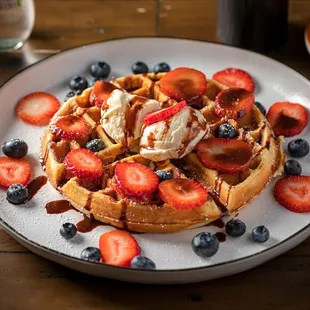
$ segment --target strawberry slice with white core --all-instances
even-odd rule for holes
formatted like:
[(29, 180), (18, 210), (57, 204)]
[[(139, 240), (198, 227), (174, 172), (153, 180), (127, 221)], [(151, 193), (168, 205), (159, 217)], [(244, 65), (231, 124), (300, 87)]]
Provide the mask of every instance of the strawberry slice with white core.
[(250, 145), (245, 142), (238, 140), (233, 139), (215, 138), (211, 138), (204, 140), (200, 141), (197, 145), (197, 154), (199, 158), (203, 165), (210, 169), (214, 169), (221, 173), (232, 174), (237, 172), (241, 172), (248, 168), (252, 158), (252, 149)]
[(162, 200), (176, 209), (191, 209), (198, 208), (206, 201), (208, 197), (208, 193), (201, 184), (191, 179), (176, 178), (161, 182), (159, 186), (159, 195)]
[(268, 112), (266, 117), (268, 120), (276, 136), (282, 135), (286, 137), (296, 136), (301, 133), (308, 123), (308, 112), (306, 108), (300, 104), (288, 102), (275, 102), (271, 107)]
[(161, 121), (170, 117), (179, 112), (187, 105), (185, 100), (180, 102), (170, 107), (160, 110), (147, 114), (144, 118), (144, 122), (146, 125), (150, 125), (157, 122)]
[(227, 117), (235, 119), (241, 118), (247, 114), (252, 108), (254, 103), (254, 97), (253, 93), (247, 91), (247, 90), (240, 88), (230, 88), (221, 91), (216, 97), (215, 112), (219, 117)]
[(131, 261), (135, 256), (140, 255), (141, 250), (137, 242), (133, 236), (129, 232), (122, 230), (115, 230), (108, 232), (101, 235), (99, 241), (99, 248), (101, 252), (102, 256), (101, 261), (106, 264), (115, 266), (124, 267), (130, 267)]
[(91, 105), (95, 105), (99, 107), (101, 107), (104, 102), (108, 97), (113, 90), (117, 89), (117, 87), (113, 84), (108, 82), (102, 81), (97, 81), (94, 85), (90, 95), (89, 100)]
[(185, 100), (188, 102), (190, 102), (199, 98), (205, 93), (207, 85), (205, 75), (201, 72), (192, 68), (180, 67), (169, 72), (165, 74), (165, 76), (160, 79), (159, 84), (161, 90), (165, 95), (178, 101)]
[(30, 124), (44, 126), (42, 125), (47, 125), (53, 116), (58, 110), (60, 108), (60, 104), (57, 98), (50, 94), (45, 92), (36, 92), (29, 94), (18, 101), (17, 105), (16, 110), (17, 115), (24, 121)]
[(151, 200), (154, 194), (158, 188), (159, 183), (159, 179), (156, 173), (148, 167), (138, 163), (134, 162), (124, 162), (117, 164), (115, 170), (114, 183), (117, 191), (127, 197), (132, 198), (141, 201), (147, 201)]
[(62, 116), (58, 117), (54, 123), (50, 125), (50, 131), (55, 134), (64, 139), (72, 139), (76, 140), (81, 139), (85, 139), (90, 133), (90, 128), (89, 126), (83, 117), (81, 117), (73, 115), (65, 115), (67, 116)]
[(255, 88), (255, 84), (250, 74), (243, 70), (235, 68), (228, 68), (218, 72), (213, 75), (212, 79), (217, 81), (229, 87), (233, 87), (242, 88), (247, 90), (250, 92), (254, 92)]
[(7, 188), (13, 184), (20, 184), (25, 185), (27, 184), (30, 177), (31, 172), (31, 168), (29, 162), (25, 159), (20, 159), (4, 157), (0, 157), (0, 186), (6, 188)]
[(275, 185), (274, 190), (274, 196), (277, 202), (284, 207), (289, 210), (293, 212), (300, 213), (306, 213), (310, 212), (310, 176), (288, 176), (278, 180)]
[(85, 179), (90, 180), (98, 178), (103, 174), (103, 168), (101, 160), (91, 151), (87, 149), (81, 148), (74, 150), (70, 151), (65, 158), (64, 163), (67, 171), (73, 175), (81, 179)]

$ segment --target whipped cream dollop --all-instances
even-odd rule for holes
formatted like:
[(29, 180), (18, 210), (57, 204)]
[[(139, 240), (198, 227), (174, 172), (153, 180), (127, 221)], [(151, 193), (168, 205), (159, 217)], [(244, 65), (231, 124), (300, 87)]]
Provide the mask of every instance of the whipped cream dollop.
[(107, 135), (113, 139), (117, 143), (127, 145), (129, 138), (136, 139), (141, 138), (141, 131), (143, 124), (143, 119), (146, 114), (156, 111), (161, 109), (161, 104), (156, 100), (130, 94), (118, 89), (114, 89), (111, 93), (106, 101), (102, 106), (101, 111), (101, 124)]
[(140, 143), (140, 153), (144, 158), (156, 161), (160, 161), (175, 158), (181, 158), (190, 153), (196, 145), (208, 132), (208, 125), (203, 115), (199, 111), (187, 106), (171, 117), (144, 127)]

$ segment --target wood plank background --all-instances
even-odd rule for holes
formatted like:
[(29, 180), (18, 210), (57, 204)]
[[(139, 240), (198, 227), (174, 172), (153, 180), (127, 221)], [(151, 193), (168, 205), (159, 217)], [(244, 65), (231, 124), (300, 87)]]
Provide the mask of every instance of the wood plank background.
[[(264, 309), (299, 310), (310, 310), (310, 238), (294, 249), (267, 263), (252, 270), (230, 277), (197, 284), (173, 286), (152, 286), (123, 283), (86, 276), (50, 262), (31, 253), (20, 245), (0, 228), (0, 310), (54, 310), (73, 309), (77, 310), (162, 309), (225, 309), (236, 310), (245, 309), (260, 310)], [(157, 36), (168, 36), (216, 41), (217, 0), (35, 0), (36, 10), (36, 20), (32, 35), (21, 50), (7, 54), (0, 54), (0, 85), (18, 70), (26, 66), (60, 50), (84, 44), (117, 37), (146, 35)], [(282, 51), (269, 55), (291, 66), (310, 78), (310, 58), (306, 51), (303, 41), (303, 33), (305, 25), (310, 19), (310, 0), (291, 0), (289, 12), (290, 34), (287, 46)]]
[(183, 310), (192, 309), (227, 309), (234, 310), (247, 309), (260, 310), (264, 309), (277, 310), (309, 310), (310, 266), (310, 239), (283, 255), (259, 267), (243, 273), (225, 278), (202, 283), (173, 286), (158, 286), (131, 284), (86, 276), (49, 262), (25, 250), (6, 235), (0, 234), (0, 301), (0, 310), (42, 310), (68, 309), (83, 310), (96, 310), (100, 309), (111, 310), (136, 309), (140, 310), (177, 309)]
[[(152, 35), (180, 37), (216, 41), (217, 0), (86, 0), (35, 0), (36, 10), (36, 22), (31, 38), (31, 47), (35, 49), (62, 49), (106, 39), (127, 36)], [(296, 24), (304, 25), (310, 18), (309, 0), (290, 0), (289, 20)]]

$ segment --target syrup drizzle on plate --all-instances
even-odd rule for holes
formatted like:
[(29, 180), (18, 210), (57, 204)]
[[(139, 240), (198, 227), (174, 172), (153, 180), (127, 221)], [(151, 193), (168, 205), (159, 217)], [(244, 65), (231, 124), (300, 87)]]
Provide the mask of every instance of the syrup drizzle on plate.
[(226, 240), (226, 234), (222, 232), (219, 232), (215, 233), (215, 235), (219, 242), (225, 242)]
[(26, 187), (28, 190), (28, 200), (20, 204), (12, 203), (11, 201), (7, 201), (10, 203), (15, 205), (19, 205), (24, 204), (30, 201), (36, 194), (47, 182), (47, 177), (45, 176), (39, 176), (30, 182)]
[(78, 231), (82, 233), (86, 233), (91, 231), (95, 228), (99, 226), (104, 226), (105, 224), (96, 220), (93, 218), (88, 217), (85, 215), (83, 215), (83, 219), (76, 224), (77, 230)]
[(46, 210), (48, 214), (60, 214), (66, 212), (70, 210), (75, 210), (73, 206), (66, 200), (55, 200), (57, 201), (52, 201), (47, 203), (45, 207)]
[(208, 224), (208, 225), (217, 227), (218, 228), (224, 228), (225, 226), (225, 224), (222, 218), (220, 218), (216, 220)]
[[(71, 204), (69, 201), (65, 200), (55, 200), (57, 201), (52, 201), (47, 203), (45, 207), (47, 213), (50, 214), (59, 214), (64, 213), (70, 210), (74, 210), (78, 212)], [(103, 223), (98, 221), (91, 217), (87, 217), (87, 216), (83, 214), (83, 219), (76, 224), (77, 230), (82, 233), (84, 233), (92, 231), (95, 227), (106, 225)]]
[(47, 177), (45, 176), (39, 176), (33, 180), (27, 185), (28, 193), (28, 201), (32, 199), (35, 195), (47, 182)]

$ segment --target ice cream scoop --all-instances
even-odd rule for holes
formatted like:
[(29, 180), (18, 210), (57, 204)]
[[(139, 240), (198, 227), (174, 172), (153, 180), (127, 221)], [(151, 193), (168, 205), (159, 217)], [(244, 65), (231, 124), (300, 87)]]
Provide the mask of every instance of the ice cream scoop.
[(172, 159), (181, 158), (190, 153), (196, 145), (208, 132), (208, 125), (203, 115), (199, 111), (187, 106), (182, 110), (170, 117), (161, 121), (143, 127), (142, 131), (142, 135), (140, 143), (140, 154), (145, 158), (155, 161), (160, 161), (168, 159)]
[(143, 123), (143, 117), (147, 114), (155, 111), (161, 109), (161, 104), (156, 100), (130, 94), (118, 89), (116, 89), (111, 93), (106, 101), (102, 106), (101, 111), (101, 124), (107, 135), (113, 139), (116, 143), (127, 144), (129, 138), (136, 139), (140, 138), (141, 134), (141, 130)]

